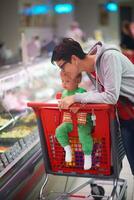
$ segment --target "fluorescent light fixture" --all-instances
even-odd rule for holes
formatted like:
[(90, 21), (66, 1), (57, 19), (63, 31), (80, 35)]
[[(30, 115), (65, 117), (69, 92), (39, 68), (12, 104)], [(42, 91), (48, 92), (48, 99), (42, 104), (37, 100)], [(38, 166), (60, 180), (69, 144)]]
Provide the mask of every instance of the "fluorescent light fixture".
[(26, 16), (39, 15), (43, 15), (48, 13), (49, 11), (49, 7), (45, 5), (35, 5), (27, 8), (25, 8), (21, 10), (21, 14), (28, 15)]
[(71, 4), (56, 4), (54, 7), (55, 12), (59, 14), (67, 14), (73, 12), (74, 8), (75, 7)]
[(47, 14), (49, 10), (48, 6), (44, 5), (34, 5), (33, 7), (32, 5), (31, 11), (32, 9), (32, 14), (35, 15), (40, 15)]
[(113, 1), (110, 1), (105, 4), (105, 9), (110, 12), (117, 12), (118, 10), (118, 4), (117, 3)]

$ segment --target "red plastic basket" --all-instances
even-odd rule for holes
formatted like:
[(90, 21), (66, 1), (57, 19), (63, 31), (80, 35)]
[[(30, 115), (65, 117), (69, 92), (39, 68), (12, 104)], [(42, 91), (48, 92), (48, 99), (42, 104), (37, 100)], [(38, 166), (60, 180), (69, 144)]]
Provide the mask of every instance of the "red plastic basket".
[[(65, 153), (63, 149), (58, 142), (55, 137), (55, 130), (62, 121), (63, 111), (60, 111), (57, 104), (41, 103), (31, 103), (33, 102), (27, 104), (31, 106), (34, 110), (37, 116), (41, 123), (42, 130), (39, 125), (39, 128), (41, 139), (45, 141), (45, 144), (42, 140), (43, 157), (45, 157), (45, 165), (47, 161), (50, 163), (48, 171), (57, 174), (77, 174), (82, 175), (86, 174), (95, 175), (109, 175), (112, 173), (111, 170), (112, 163), (111, 162), (111, 138), (110, 127), (111, 121), (115, 120), (115, 111), (114, 106), (110, 105), (102, 104), (88, 104), (84, 105), (80, 111), (85, 112), (92, 114), (93, 111), (96, 116), (96, 125), (92, 134), (94, 142), (94, 146), (92, 154), (92, 168), (89, 170), (83, 170), (83, 152), (81, 146), (79, 142), (77, 131), (77, 124), (75, 114), (71, 113), (72, 116), (74, 129), (71, 133), (69, 133), (70, 142), (73, 152), (73, 161), (69, 163), (65, 163)], [(76, 104), (77, 106), (81, 106), (80, 104)], [(47, 150), (47, 155), (46, 153)]]

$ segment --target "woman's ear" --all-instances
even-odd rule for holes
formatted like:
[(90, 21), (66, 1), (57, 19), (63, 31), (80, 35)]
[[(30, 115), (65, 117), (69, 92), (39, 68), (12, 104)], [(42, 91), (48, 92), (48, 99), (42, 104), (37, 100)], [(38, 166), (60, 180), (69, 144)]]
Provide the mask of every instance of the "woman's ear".
[(72, 55), (71, 58), (71, 63), (77, 65), (78, 63), (78, 57), (74, 55)]

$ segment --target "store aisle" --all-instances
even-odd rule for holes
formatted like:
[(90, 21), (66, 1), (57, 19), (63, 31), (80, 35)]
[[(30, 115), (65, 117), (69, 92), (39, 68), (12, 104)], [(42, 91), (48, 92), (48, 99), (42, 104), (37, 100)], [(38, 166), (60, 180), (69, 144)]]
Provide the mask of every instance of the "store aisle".
[[(44, 190), (44, 194), (45, 194), (49, 193), (48, 200), (54, 200), (56, 197), (57, 196), (64, 191), (65, 187), (65, 185), (67, 177), (57, 176), (50, 175), (49, 177), (49, 181), (46, 188)], [(134, 190), (134, 179), (132, 175), (131, 174), (128, 162), (126, 158), (126, 156), (123, 161), (123, 168), (119, 177), (127, 180), (128, 187), (127, 192), (127, 199), (125, 200), (134, 200), (134, 194), (133, 196)], [(69, 177), (68, 184), (66, 188), (66, 191), (69, 191), (83, 183), (87, 181), (88, 179), (83, 178)], [(81, 194), (85, 195), (89, 194), (90, 190), (90, 186), (88, 185), (82, 190), (78, 193)], [(105, 188), (107, 192), (106, 193), (106, 194), (110, 192), (111, 192), (111, 186), (108, 186), (104, 185)], [(79, 200), (78, 197), (77, 200)], [(73, 197), (72, 200), (74, 199)], [(105, 199), (104, 197), (103, 199)]]

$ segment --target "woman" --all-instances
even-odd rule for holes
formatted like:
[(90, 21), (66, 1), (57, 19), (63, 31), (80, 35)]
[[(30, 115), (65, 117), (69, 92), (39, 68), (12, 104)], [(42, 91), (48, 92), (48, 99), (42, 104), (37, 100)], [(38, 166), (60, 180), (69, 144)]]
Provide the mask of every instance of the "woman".
[[(60, 105), (61, 108), (68, 109), (72, 104), (76, 102), (87, 103), (99, 103), (116, 104), (120, 96), (125, 97), (130, 103), (134, 104), (134, 67), (127, 57), (122, 54), (116, 47), (112, 46), (108, 46), (99, 42), (94, 45), (91, 49), (88, 54), (84, 53), (79, 43), (69, 38), (64, 38), (60, 44), (56, 46), (53, 52), (51, 59), (52, 63), (56, 63), (61, 69), (67, 73), (70, 73), (70, 77), (74, 78), (81, 72), (85, 71), (91, 79), (95, 86), (95, 90), (86, 92), (81, 94), (75, 94), (71, 96), (66, 97), (61, 100)], [(133, 146), (134, 140), (134, 117), (128, 117), (126, 118), (120, 118), (120, 122), (122, 131), (122, 136), (127, 157), (129, 161), (132, 173), (134, 175), (134, 144)], [(93, 79), (92, 74), (94, 72), (96, 72), (96, 80)], [(134, 109), (133, 112), (134, 115)]]

